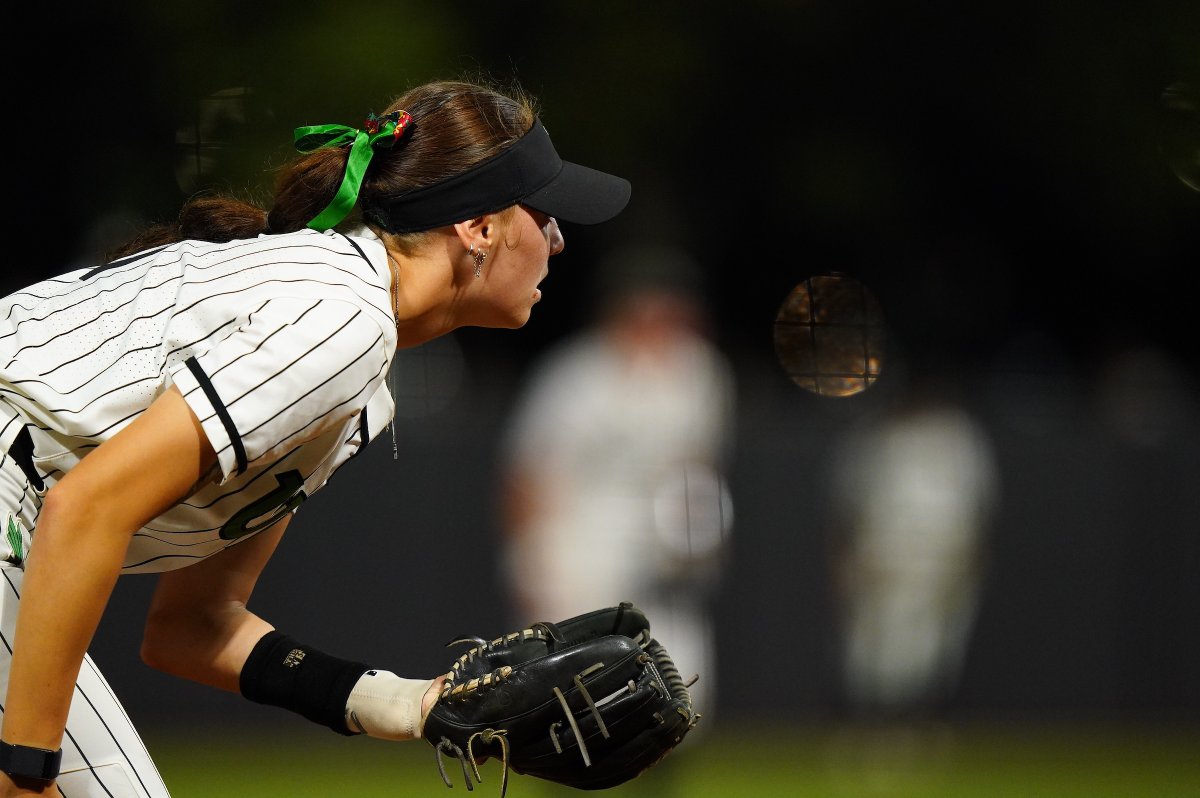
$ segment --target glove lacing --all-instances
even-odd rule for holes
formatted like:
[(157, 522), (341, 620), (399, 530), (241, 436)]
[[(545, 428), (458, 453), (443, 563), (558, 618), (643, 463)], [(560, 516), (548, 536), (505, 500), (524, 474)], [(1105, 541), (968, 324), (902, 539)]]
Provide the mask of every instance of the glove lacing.
[[(444, 736), (435, 747), (435, 751), (439, 772), (447, 787), (453, 786), (445, 769), (442, 756), (444, 752), (451, 754), (458, 760), (463, 770), (464, 781), (469, 791), (473, 790), (472, 773), (476, 782), (482, 783), (482, 778), (473, 748), (474, 743), (478, 738), (482, 744), (498, 743), (500, 745), (502, 770), (500, 792), (500, 798), (505, 798), (508, 778), (508, 750), (507, 731), (488, 728), (471, 735), (468, 739), (466, 752)], [(466, 767), (469, 761), (470, 770)]]
[[(687, 729), (695, 727), (702, 716), (693, 709), (688, 688), (700, 678), (697, 674), (685, 682), (675, 664), (658, 641), (651, 640), (647, 645), (647, 665), (657, 677), (657, 681), (651, 683), (654, 688), (676, 700), (675, 710), (688, 724)], [(655, 713), (660, 725), (666, 721)]]
[(464, 781), (467, 787), (468, 791), (473, 790), (473, 786), (462, 749), (447, 738), (443, 737), (435, 746), (435, 754), (439, 773), (447, 787), (453, 787), (445, 768), (442, 756), (444, 751), (453, 755), (459, 762), (463, 769)]
[(552, 639), (556, 642), (563, 642), (564, 638), (561, 633), (554, 624), (546, 622), (538, 622), (525, 629), (510, 633), (504, 636), (489, 641), (477, 636), (466, 636), (447, 642), (444, 646), (449, 647), (466, 643), (474, 644), (472, 648), (467, 651), (460, 657), (460, 661), (464, 663), (484, 652), (492, 649), (530, 640), (544, 640), (548, 638)]
[(473, 749), (473, 744), (476, 738), (480, 739), (483, 744), (489, 744), (493, 742), (499, 743), (501, 750), (501, 759), (502, 769), (500, 793), (501, 798), (505, 797), (508, 777), (508, 743), (506, 737), (507, 731), (488, 728), (474, 734), (468, 739), (467, 753), (477, 781), (483, 783)]

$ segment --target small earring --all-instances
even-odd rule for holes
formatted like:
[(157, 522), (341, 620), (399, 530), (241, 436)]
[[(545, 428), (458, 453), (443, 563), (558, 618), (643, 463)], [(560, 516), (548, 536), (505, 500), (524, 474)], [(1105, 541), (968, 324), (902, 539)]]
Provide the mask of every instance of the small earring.
[(469, 253), (473, 259), (474, 265), (474, 275), (476, 279), (482, 277), (482, 267), (487, 257), (487, 252), (482, 249), (476, 250), (473, 244), (469, 247)]

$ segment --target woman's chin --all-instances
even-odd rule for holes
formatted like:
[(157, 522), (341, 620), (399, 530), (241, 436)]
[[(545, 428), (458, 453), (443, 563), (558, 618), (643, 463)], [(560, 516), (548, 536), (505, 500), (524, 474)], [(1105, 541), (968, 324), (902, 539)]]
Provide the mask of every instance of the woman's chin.
[(531, 317), (531, 308), (515, 309), (512, 316), (504, 319), (497, 319), (495, 323), (486, 326), (496, 329), (518, 329), (524, 327)]

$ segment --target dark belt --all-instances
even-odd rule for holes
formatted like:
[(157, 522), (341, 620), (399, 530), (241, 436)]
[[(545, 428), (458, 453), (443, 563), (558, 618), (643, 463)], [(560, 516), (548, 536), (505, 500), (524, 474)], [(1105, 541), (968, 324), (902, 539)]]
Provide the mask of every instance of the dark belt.
[(23, 426), (20, 432), (9, 448), (8, 455), (12, 457), (26, 476), (33, 487), (38, 490), (44, 490), (44, 481), (34, 466), (33, 457), (34, 450), (32, 438), (27, 426)]

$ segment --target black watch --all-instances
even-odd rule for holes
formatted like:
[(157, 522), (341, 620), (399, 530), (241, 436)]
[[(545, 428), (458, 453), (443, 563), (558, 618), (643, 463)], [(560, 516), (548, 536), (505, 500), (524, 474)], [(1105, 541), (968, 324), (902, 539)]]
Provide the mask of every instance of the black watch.
[(57, 778), (61, 764), (62, 750), (52, 751), (45, 749), (11, 744), (0, 740), (0, 770), (12, 777), (20, 777), (49, 782)]

